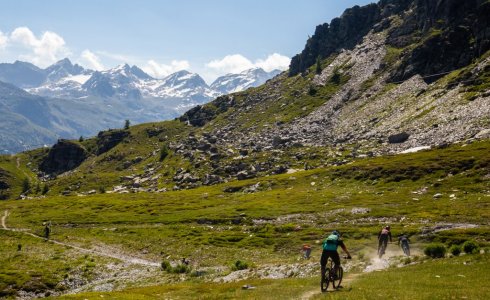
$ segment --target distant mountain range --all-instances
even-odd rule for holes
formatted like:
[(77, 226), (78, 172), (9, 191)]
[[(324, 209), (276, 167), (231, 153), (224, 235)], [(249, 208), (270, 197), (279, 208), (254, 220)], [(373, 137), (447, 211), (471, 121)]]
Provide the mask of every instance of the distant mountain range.
[[(277, 70), (266, 72), (261, 68), (250, 69), (238, 74), (228, 74), (217, 79), (209, 86), (198, 74), (183, 70), (172, 74), (162, 79), (153, 78), (138, 67), (124, 64), (105, 71), (96, 71), (85, 69), (66, 58), (44, 69), (27, 62), (0, 63), (0, 114), (2, 118), (0, 132), (0, 152), (5, 153), (17, 152), (42, 145), (54, 143), (57, 138), (75, 138), (82, 136), (95, 135), (98, 131), (110, 128), (121, 127), (127, 118), (134, 124), (144, 122), (159, 121), (176, 117), (194, 106), (208, 102), (220, 95), (240, 91), (260, 85), (281, 72)], [(38, 114), (29, 112), (33, 107), (37, 107)], [(41, 118), (44, 122), (36, 122)]]

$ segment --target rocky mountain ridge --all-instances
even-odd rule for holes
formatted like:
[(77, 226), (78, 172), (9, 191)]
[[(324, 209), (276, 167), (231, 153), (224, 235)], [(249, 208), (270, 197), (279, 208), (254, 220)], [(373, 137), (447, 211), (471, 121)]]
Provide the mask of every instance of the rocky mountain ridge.
[[(159, 192), (182, 189), (284, 173), (293, 173), (297, 170), (344, 164), (363, 157), (409, 152), (456, 143), (469, 143), (490, 138), (490, 52), (487, 51), (464, 66), (454, 65), (455, 69), (436, 74), (418, 73), (405, 80), (394, 81), (395, 76), (411, 56), (414, 66), (427, 59), (416, 55), (421, 47), (440, 47), (428, 42), (434, 38), (434, 31), (429, 29), (421, 37), (419, 30), (413, 30), (405, 21), (416, 11), (430, 8), (432, 4), (417, 0), (397, 1), (379, 1), (377, 8), (370, 5), (367, 9), (379, 12), (379, 17), (354, 46), (337, 50), (297, 74), (282, 73), (259, 87), (233, 94), (220, 96), (210, 103), (196, 106), (174, 121), (141, 125), (128, 129), (126, 135), (104, 153), (98, 150), (103, 141), (102, 136), (81, 142), (77, 147), (85, 148), (85, 159), (78, 167), (63, 174), (63, 179), (59, 184), (64, 191), (81, 191), (93, 186), (92, 181), (102, 169), (107, 176), (104, 182), (107, 191), (124, 193), (142, 191)], [(394, 32), (406, 32), (404, 39), (414, 41), (401, 48), (395, 47), (390, 43)], [(44, 150), (41, 161), (57, 161), (51, 150)], [(264, 185), (242, 187), (237, 190), (247, 192), (268, 187)], [(472, 8), (459, 7), (472, 16)], [(67, 170), (49, 170), (54, 175)], [(343, 27), (350, 27), (351, 20), (343, 22)], [(88, 177), (82, 181), (77, 180), (81, 174)], [(467, 16), (464, 12), (459, 11), (457, 15)], [(107, 131), (108, 136), (117, 131)], [(38, 169), (42, 177), (47, 175)]]
[(160, 98), (164, 100), (180, 99), (192, 105), (204, 103), (220, 95), (229, 93), (242, 91), (248, 88), (257, 86), (279, 74), (278, 70), (267, 72), (260, 68), (251, 69), (235, 74), (227, 74), (216, 79), (210, 86), (197, 74), (182, 70), (169, 75), (161, 79), (153, 78), (138, 67), (125, 64), (103, 71), (96, 71), (85, 69), (78, 64), (74, 64), (66, 57), (43, 70), (29, 63), (18, 61), (12, 64), (4, 63), (0, 65), (0, 81), (12, 84), (20, 88), (26, 89), (29, 93), (46, 97), (50, 97), (74, 99), (80, 99), (91, 96), (102, 97), (113, 97), (124, 99)]
[[(162, 79), (155, 79), (137, 67), (124, 64), (102, 72), (87, 70), (76, 64), (72, 64), (69, 59), (64, 59), (45, 69), (38, 68), (31, 64), (21, 62), (0, 65), (0, 77), (13, 82), (30, 93), (25, 92), (14, 86), (2, 90), (4, 100), (24, 102), (17, 97), (7, 99), (9, 95), (20, 95), (24, 100), (28, 99), (36, 106), (41, 106), (39, 115), (46, 117), (46, 121), (39, 124), (34, 114), (28, 112), (30, 107), (17, 105), (18, 110), (12, 110), (10, 106), (0, 106), (0, 112), (4, 118), (0, 132), (0, 151), (7, 153), (17, 152), (44, 145), (51, 145), (59, 138), (76, 138), (82, 136), (92, 136), (101, 130), (120, 127), (124, 120), (129, 120), (134, 124), (168, 119), (179, 116), (183, 112), (196, 105), (205, 103), (222, 93), (209, 87), (199, 75), (181, 70)], [(229, 87), (234, 90), (245, 89), (258, 84), (278, 73), (255, 72), (249, 72), (240, 77), (246, 82), (233, 82)], [(224, 78), (240, 75), (228, 74)]]

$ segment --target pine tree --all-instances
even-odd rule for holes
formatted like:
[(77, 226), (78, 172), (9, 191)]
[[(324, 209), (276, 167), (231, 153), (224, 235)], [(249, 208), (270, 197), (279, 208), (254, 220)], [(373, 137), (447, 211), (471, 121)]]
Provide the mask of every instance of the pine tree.
[(28, 178), (27, 177), (23, 179), (22, 186), (22, 193), (27, 193), (30, 189), (30, 182)]
[(124, 129), (127, 130), (129, 129), (130, 125), (130, 120), (125, 120)]
[(316, 62), (316, 74), (321, 74), (322, 71), (321, 62), (320, 56), (318, 56)]
[(45, 184), (42, 189), (42, 195), (43, 195), (47, 194), (49, 190), (49, 186), (46, 184)]

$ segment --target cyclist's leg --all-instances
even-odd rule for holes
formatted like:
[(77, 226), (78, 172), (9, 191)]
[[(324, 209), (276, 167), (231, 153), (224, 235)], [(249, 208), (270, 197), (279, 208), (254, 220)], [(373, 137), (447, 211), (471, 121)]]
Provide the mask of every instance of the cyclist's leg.
[(324, 279), (325, 271), (328, 258), (328, 255), (326, 251), (324, 250), (323, 249), (320, 261), (321, 269), (321, 275), (323, 281)]
[(340, 257), (337, 251), (332, 251), (331, 255), (333, 263), (334, 263), (334, 272), (335, 276), (337, 276), (339, 267), (340, 267)]

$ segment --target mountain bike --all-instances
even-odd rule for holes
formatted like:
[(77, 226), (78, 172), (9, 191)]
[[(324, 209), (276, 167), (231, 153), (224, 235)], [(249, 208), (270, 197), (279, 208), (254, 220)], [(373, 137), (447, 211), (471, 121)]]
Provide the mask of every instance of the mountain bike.
[(378, 251), (379, 258), (381, 259), (382, 257), (385, 253), (386, 247), (385, 243), (382, 243)]
[[(322, 292), (326, 292), (330, 283), (332, 283), (332, 287), (335, 289), (339, 288), (343, 278), (343, 270), (342, 266), (339, 266), (337, 270), (337, 274), (335, 274), (335, 270), (333, 260), (329, 258), (326, 265), (324, 270), (322, 270), (321, 283), (321, 290)], [(343, 257), (346, 258), (348, 257)]]
[(402, 242), (401, 247), (403, 251), (406, 256), (410, 256), (410, 251), (409, 244), (405, 243), (403, 243)]

